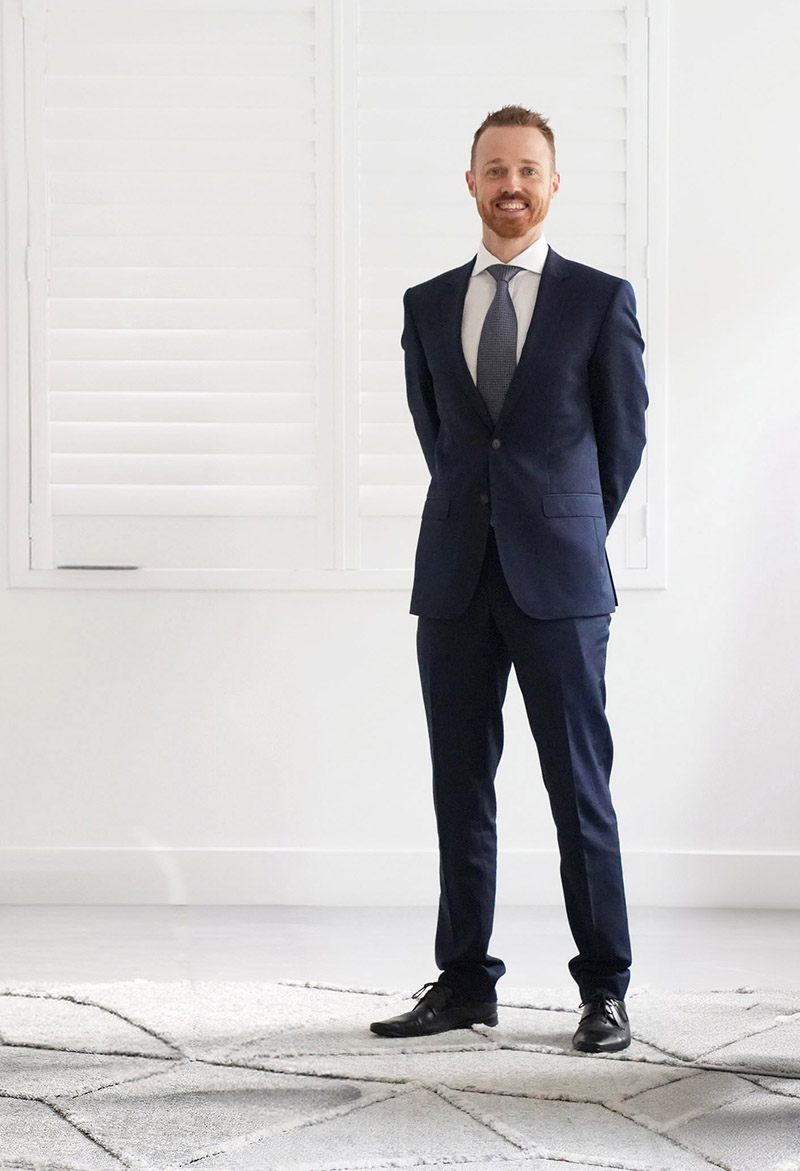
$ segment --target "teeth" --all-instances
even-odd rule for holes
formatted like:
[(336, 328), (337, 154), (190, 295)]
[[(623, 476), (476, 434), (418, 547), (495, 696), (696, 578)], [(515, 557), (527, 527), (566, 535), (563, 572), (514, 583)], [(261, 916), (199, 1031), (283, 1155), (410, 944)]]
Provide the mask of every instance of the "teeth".
[(500, 203), (498, 206), (502, 209), (508, 209), (512, 210), (519, 209), (523, 209), (526, 205), (523, 203)]

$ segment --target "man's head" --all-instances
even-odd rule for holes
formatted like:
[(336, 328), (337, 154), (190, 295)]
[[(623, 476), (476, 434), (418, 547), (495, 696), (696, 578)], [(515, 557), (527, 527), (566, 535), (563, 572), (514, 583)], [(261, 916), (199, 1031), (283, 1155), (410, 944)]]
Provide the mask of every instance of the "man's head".
[(555, 150), (553, 133), (546, 120), (539, 114), (518, 106), (507, 106), (489, 115), (477, 130), (473, 141), (470, 170), (466, 174), (466, 180), (484, 224), (484, 242), (495, 256), (501, 251), (515, 256), (538, 238), (551, 201), (559, 187), (560, 177), (555, 170)]

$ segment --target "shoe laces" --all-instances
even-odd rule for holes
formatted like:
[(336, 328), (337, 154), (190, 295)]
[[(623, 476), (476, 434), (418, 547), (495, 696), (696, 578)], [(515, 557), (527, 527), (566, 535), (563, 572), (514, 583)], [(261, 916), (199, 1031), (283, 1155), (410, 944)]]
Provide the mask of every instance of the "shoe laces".
[(588, 1006), (592, 1006), (595, 1011), (602, 1011), (603, 1015), (611, 1024), (618, 1025), (620, 1022), (620, 1015), (616, 1006), (618, 1002), (616, 998), (607, 995), (593, 996), (589, 1000), (580, 1002), (579, 1008), (582, 1009)]
[(443, 999), (447, 1000), (448, 987), (437, 981), (435, 982), (427, 982), (410, 997), (415, 1000), (425, 999), (432, 996), (438, 992)]

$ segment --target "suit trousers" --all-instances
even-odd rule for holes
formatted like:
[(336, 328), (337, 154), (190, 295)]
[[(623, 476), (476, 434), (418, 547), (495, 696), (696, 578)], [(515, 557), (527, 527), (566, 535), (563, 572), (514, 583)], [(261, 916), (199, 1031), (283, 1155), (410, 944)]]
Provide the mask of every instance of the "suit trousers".
[(502, 708), (513, 663), (536, 745), (557, 833), (567, 917), (578, 952), (568, 965), (584, 1002), (600, 991), (622, 998), (628, 987), (631, 956), (617, 823), (608, 785), (614, 751), (605, 711), (605, 667), (610, 615), (544, 620), (529, 617), (516, 604), (506, 582), (491, 528), (479, 582), (467, 611), (456, 619), (418, 618), (418, 659), (432, 755), (434, 802), (439, 842), (440, 896), (435, 955), (442, 977), (463, 1001), (489, 1001), (496, 998), (495, 985), (506, 969), (502, 961), (488, 952), (494, 917), (497, 848), (495, 776), (503, 748)]

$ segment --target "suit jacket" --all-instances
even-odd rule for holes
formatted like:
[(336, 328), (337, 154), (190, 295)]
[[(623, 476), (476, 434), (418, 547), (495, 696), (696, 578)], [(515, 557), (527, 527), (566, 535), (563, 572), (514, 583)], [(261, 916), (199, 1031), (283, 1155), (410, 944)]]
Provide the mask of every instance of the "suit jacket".
[(408, 290), (405, 295), (404, 347), (408, 403), (431, 477), (417, 547), (411, 613), (430, 617), (455, 618), (465, 611), (478, 583), (491, 518), (504, 574), (516, 603), (530, 616), (545, 619), (606, 614), (615, 609), (616, 597), (605, 551), (605, 539), (639, 465), (644, 446), (647, 397), (642, 360), (643, 343), (635, 313), (635, 298), (629, 282), (561, 257), (550, 248), (543, 269), (532, 321), (498, 420), (494, 425), (467, 366), (461, 343), (462, 311), (474, 260)]

